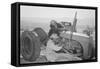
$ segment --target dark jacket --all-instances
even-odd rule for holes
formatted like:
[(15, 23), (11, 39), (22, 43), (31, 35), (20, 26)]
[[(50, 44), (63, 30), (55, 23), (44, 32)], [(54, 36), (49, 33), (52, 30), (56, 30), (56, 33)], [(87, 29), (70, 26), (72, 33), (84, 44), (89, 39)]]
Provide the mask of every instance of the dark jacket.
[(61, 34), (59, 32), (61, 31), (57, 29), (59, 28), (63, 28), (62, 27), (59, 23), (56, 23), (57, 28), (56, 26), (55, 28), (55, 26), (51, 24), (50, 27), (49, 34), (48, 32), (48, 37), (49, 37), (53, 34), (55, 33), (56, 34), (59, 36)]

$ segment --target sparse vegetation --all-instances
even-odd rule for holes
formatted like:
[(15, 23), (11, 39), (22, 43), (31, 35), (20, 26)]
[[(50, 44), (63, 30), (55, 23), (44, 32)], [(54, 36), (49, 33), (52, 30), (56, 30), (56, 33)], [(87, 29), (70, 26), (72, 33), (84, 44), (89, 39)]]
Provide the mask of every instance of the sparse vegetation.
[(86, 29), (82, 31), (84, 32), (83, 33), (89, 36), (92, 34), (93, 34), (94, 30), (94, 28), (87, 25)]

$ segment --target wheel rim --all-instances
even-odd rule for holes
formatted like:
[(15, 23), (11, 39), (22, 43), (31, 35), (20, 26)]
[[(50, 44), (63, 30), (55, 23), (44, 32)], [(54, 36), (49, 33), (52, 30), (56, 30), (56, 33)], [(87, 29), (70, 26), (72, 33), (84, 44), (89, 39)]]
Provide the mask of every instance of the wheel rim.
[(69, 43), (69, 39), (66, 39), (66, 42), (64, 47), (62, 48), (66, 49), (69, 53), (75, 54), (79, 57), (81, 57), (83, 54), (83, 48), (81, 44), (77, 41), (75, 40), (71, 40), (70, 47), (68, 47)]

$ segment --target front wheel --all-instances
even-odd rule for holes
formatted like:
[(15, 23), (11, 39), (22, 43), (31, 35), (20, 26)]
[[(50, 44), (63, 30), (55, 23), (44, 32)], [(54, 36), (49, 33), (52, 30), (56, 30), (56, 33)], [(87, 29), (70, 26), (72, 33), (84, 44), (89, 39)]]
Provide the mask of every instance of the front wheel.
[(23, 52), (21, 52), (24, 60), (31, 61), (35, 61), (40, 55), (40, 49), (41, 43), (38, 37), (37, 37), (30, 31), (25, 31), (22, 33), (21, 40), (21, 44), (22, 42), (21, 46), (22, 44), (21, 51)]

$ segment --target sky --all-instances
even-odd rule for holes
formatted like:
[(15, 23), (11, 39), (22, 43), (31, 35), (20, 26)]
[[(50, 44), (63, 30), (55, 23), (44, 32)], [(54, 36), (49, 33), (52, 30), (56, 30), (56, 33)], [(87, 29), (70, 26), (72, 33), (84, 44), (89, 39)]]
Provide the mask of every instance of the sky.
[(73, 18), (75, 14), (76, 10), (78, 12), (77, 15), (78, 15), (77, 18), (82, 18), (80, 19), (84, 18), (88, 18), (96, 16), (95, 15), (94, 16), (95, 12), (94, 10), (88, 10), (84, 9), (86, 10), (82, 9), (78, 9), (66, 8), (62, 8), (48, 7), (44, 7), (30, 6), (21, 6), (21, 17), (35, 17), (48, 18), (57, 18), (66, 17)]
[(32, 24), (33, 26), (33, 23), (35, 28), (37, 25), (43, 26), (44, 29), (46, 25), (48, 28), (49, 26), (48, 25), (50, 24), (50, 20), (56, 20), (57, 22), (64, 21), (73, 22), (75, 14), (76, 11), (77, 13), (77, 20), (78, 18), (77, 22), (77, 26), (81, 26), (80, 27), (83, 25), (87, 25), (94, 26), (95, 24), (95, 10), (85, 9), (81, 9), (67, 8), (61, 8), (51, 7), (47, 7), (33, 6), (21, 6), (20, 13), (21, 13), (20, 18), (21, 16), (21, 22), (22, 24), (20, 25), (27, 27), (28, 25), (28, 28), (32, 26), (33, 28)]

